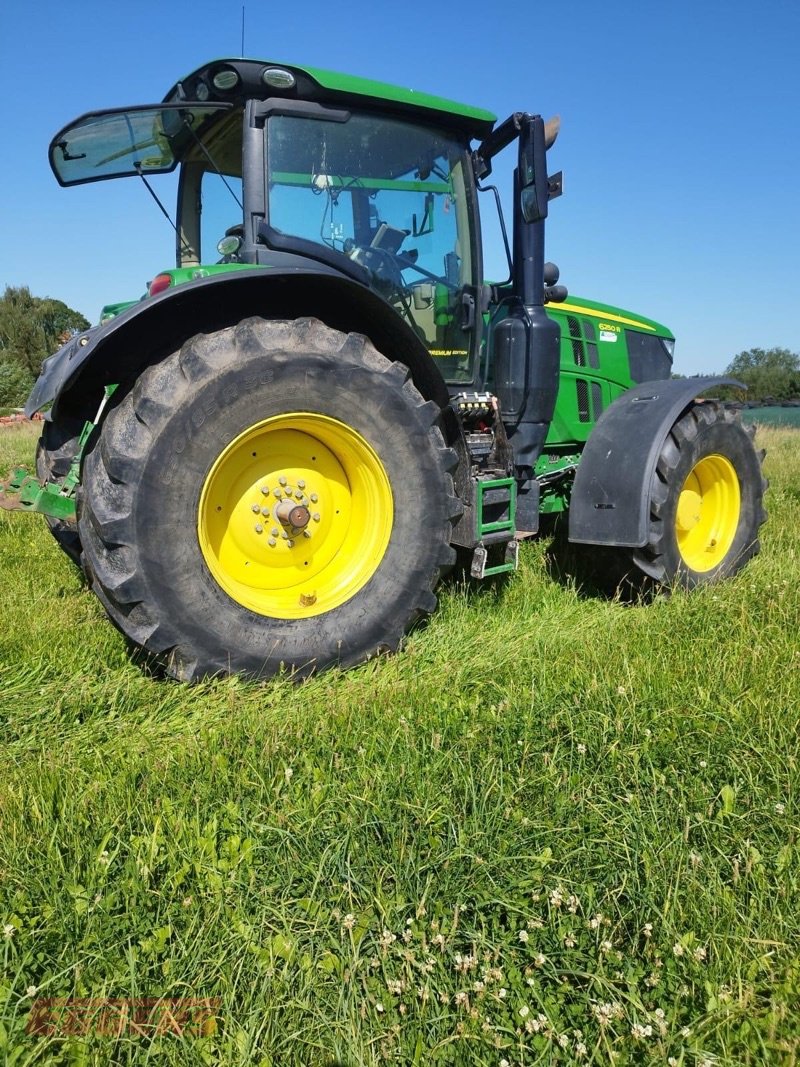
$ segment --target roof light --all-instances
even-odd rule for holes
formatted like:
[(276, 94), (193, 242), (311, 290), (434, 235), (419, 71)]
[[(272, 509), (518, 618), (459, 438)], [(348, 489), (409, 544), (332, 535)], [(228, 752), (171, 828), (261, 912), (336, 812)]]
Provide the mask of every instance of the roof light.
[(229, 69), (222, 69), (215, 74), (212, 79), (214, 87), (222, 91), (232, 90), (239, 82), (239, 75), (235, 70)]
[(290, 71), (279, 68), (266, 68), (262, 74), (262, 80), (265, 84), (274, 88), (283, 89), (290, 89), (295, 85), (296, 81), (295, 77)]
[(171, 275), (167, 273), (163, 273), (156, 276), (150, 283), (148, 290), (149, 296), (154, 296), (170, 287), (173, 283), (173, 279)]

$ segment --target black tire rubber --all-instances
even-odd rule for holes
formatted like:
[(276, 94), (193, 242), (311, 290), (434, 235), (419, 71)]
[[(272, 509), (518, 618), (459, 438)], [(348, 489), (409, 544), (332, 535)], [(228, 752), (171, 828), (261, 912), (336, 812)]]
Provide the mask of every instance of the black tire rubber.
[[(254, 318), (213, 334), (196, 336), (160, 364), (148, 369), (104, 423), (98, 444), (86, 459), (78, 504), (78, 522), (87, 577), (113, 622), (132, 641), (155, 655), (173, 677), (188, 681), (236, 672), (263, 679), (285, 668), (298, 677), (336, 664), (347, 668), (383, 651), (394, 651), (411, 624), (436, 608), (435, 586), (455, 560), (449, 543), (453, 523), (461, 511), (450, 474), (458, 460), (438, 429), (440, 409), (420, 396), (403, 365), (388, 361), (361, 335), (336, 333), (317, 320), (269, 321)], [(394, 520), (387, 548), (374, 574), (347, 602), (314, 618), (282, 620), (254, 613), (230, 597), (213, 578), (198, 544), (197, 519), (201, 489), (216, 459), (231, 441), (266, 418), (297, 410), (325, 414), (350, 426), (370, 444), (386, 470), (394, 502)]]
[[(759, 531), (767, 516), (763, 506), (763, 494), (768, 485), (762, 474), (763, 451), (757, 451), (753, 443), (754, 427), (752, 432), (743, 426), (737, 413), (714, 401), (702, 401), (694, 404), (673, 426), (662, 447), (650, 487), (649, 530), (648, 542), (644, 548), (626, 551), (631, 563), (644, 575), (663, 586), (689, 588), (714, 582), (738, 572), (760, 550)], [(733, 465), (739, 484), (740, 496), (739, 522), (731, 546), (717, 566), (705, 571), (693, 570), (682, 557), (676, 534), (676, 516), (680, 492), (690, 472), (703, 458), (719, 454)]]
[[(68, 472), (72, 461), (78, 450), (78, 439), (84, 423), (71, 419), (61, 423), (45, 422), (36, 448), (36, 468), (37, 478), (42, 482), (53, 479), (63, 478)], [(58, 545), (76, 565), (81, 566), (81, 544), (76, 523), (52, 518), (45, 515), (46, 523)]]

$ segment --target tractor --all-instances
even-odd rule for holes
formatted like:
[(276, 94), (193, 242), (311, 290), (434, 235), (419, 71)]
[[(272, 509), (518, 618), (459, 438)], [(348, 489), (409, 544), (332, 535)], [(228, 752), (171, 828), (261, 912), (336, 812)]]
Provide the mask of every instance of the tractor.
[[(44, 362), (25, 413), (45, 412), (34, 475), (17, 468), (2, 485), (2, 506), (44, 513), (57, 542), (78, 562), (113, 623), (176, 678), (188, 681), (235, 672), (261, 679), (284, 670), (298, 678), (334, 665), (349, 667), (398, 647), (409, 628), (436, 608), (436, 586), (460, 556), (475, 580), (515, 570), (520, 540), (538, 534), (542, 517), (563, 513), (570, 541), (645, 582), (686, 589), (731, 575), (758, 551), (764, 487), (760, 455), (734, 412), (701, 395), (727, 378), (671, 378), (674, 338), (669, 330), (644, 316), (569, 295), (545, 254), (545, 217), (563, 182), (546, 164), (559, 122), (521, 111), (498, 123), (493, 113), (423, 93), (325, 70), (246, 59), (208, 62), (175, 84), (160, 103), (91, 112), (63, 127), (49, 146), (50, 165), (62, 187), (128, 176), (143, 183), (175, 230), (176, 266), (154, 276), (141, 299), (104, 307), (98, 326), (72, 337)], [(478, 198), (498, 210), (508, 265), (507, 279), (488, 283), (483, 274)], [(517, 153), (510, 241), (497, 188), (488, 183), (496, 155), (513, 145)], [(177, 171), (177, 205), (172, 216), (156, 192), (156, 176)]]

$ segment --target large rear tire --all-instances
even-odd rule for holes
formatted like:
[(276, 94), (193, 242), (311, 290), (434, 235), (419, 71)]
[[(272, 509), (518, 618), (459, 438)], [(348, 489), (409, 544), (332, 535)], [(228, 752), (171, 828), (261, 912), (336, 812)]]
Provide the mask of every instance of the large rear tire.
[(766, 519), (762, 498), (767, 485), (761, 470), (764, 453), (755, 449), (750, 433), (742, 426), (737, 413), (712, 400), (694, 404), (675, 424), (663, 444), (650, 488), (649, 535), (646, 547), (632, 551), (630, 558), (639, 571), (665, 586), (691, 588), (728, 577), (739, 571), (760, 549), (759, 528)]
[(315, 320), (281, 322), (250, 319), (214, 334), (197, 336), (160, 364), (148, 369), (104, 423), (98, 444), (85, 461), (78, 520), (87, 576), (116, 626), (133, 641), (157, 656), (173, 676), (185, 680), (238, 672), (266, 678), (284, 667), (301, 676), (332, 665), (351, 666), (379, 652), (396, 649), (406, 629), (436, 606), (435, 586), (454, 561), (449, 535), (460, 510), (450, 474), (456, 459), (438, 430), (439, 408), (420, 397), (404, 366), (388, 361), (362, 336), (337, 333)]

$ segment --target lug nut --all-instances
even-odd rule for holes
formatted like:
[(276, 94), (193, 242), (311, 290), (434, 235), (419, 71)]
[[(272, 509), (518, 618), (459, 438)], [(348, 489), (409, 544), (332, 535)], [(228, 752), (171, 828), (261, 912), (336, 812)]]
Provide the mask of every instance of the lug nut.
[(276, 539), (274, 537), (270, 537), (268, 543), (270, 547), (275, 547), (277, 543)]
[(259, 505), (255, 504), (253, 504), (251, 508), (252, 512), (256, 514), (260, 513), (260, 509)]
[(320, 520), (320, 515), (319, 513), (315, 513), (311, 516), (315, 522), (319, 522)]
[(255, 525), (255, 532), (260, 535), (263, 531), (263, 527), (260, 523)]
[(284, 531), (281, 535), (282, 539), (287, 540), (288, 540), (289, 536), (287, 532)]
[(279, 476), (279, 482), (281, 486), (286, 486), (287, 482), (287, 478), (285, 476), (281, 476), (280, 478)]
[(270, 491), (269, 486), (265, 485), (261, 487), (261, 493), (266, 496), (267, 494), (268, 496)]
[(265, 506), (261, 508), (261, 514), (265, 517), (269, 516), (270, 512), (269, 508)]
[(288, 540), (287, 541), (287, 547), (289, 548), (293, 548), (294, 546), (294, 541), (290, 539)]
[(274, 491), (274, 494), (277, 499), (279, 499), (282, 497), (282, 493), (280, 489), (276, 488)]
[(280, 532), (278, 528), (272, 528), (271, 533), (272, 537), (278, 537)]
[(299, 479), (297, 483), (298, 487), (301, 489), (305, 488), (305, 481), (301, 479)]
[(316, 503), (318, 500), (318, 495), (315, 493), (311, 493), (310, 498), (311, 502)]
[(311, 532), (307, 530), (303, 530), (303, 536), (306, 538), (311, 538)]

